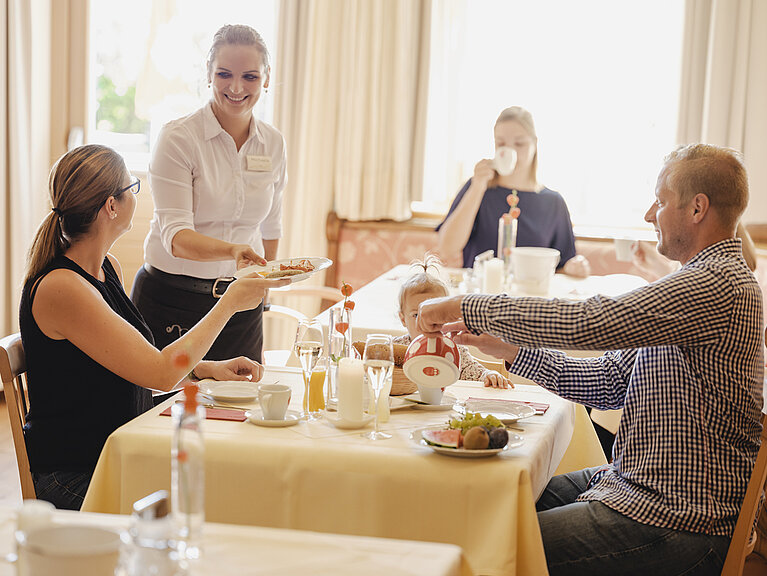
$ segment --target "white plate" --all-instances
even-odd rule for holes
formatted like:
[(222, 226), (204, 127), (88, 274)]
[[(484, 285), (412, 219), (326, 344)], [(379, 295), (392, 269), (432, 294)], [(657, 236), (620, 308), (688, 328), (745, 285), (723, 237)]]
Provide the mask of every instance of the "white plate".
[(255, 400), (258, 394), (257, 387), (251, 384), (235, 381), (216, 381), (210, 380), (201, 382), (200, 389), (204, 395), (209, 397), (218, 402), (229, 402), (233, 403), (240, 402), (251, 402)]
[(234, 273), (235, 278), (240, 278), (256, 272), (262, 275), (280, 269), (280, 265), (295, 265), (304, 260), (308, 260), (314, 267), (314, 271), (288, 276), (292, 282), (297, 282), (305, 279), (318, 272), (332, 265), (332, 260), (322, 257), (314, 257), (312, 258), (295, 258), (270, 261), (265, 266), (257, 265), (250, 266), (239, 270)]
[[(456, 449), (443, 447), (430, 444), (424, 440), (421, 434), (423, 430), (435, 429), (434, 427), (417, 429), (410, 434), (410, 440), (414, 443), (419, 446), (430, 448), (435, 452), (449, 456), (465, 458), (478, 458), (492, 456), (506, 450), (520, 446), (523, 442), (522, 437), (509, 431), (509, 441), (505, 447), (497, 449), (474, 450)], [(444, 429), (443, 427), (437, 427), (436, 429)]]
[(536, 409), (526, 404), (510, 401), (503, 401), (502, 405), (493, 399), (481, 400), (474, 400), (454, 405), (454, 410), (464, 416), (466, 412), (479, 413), (483, 418), (491, 414), (505, 424), (510, 424), (522, 419), (535, 415)]
[(455, 404), (457, 399), (451, 395), (443, 394), (443, 396), (440, 404), (436, 405), (432, 404), (427, 404), (422, 401), (418, 392), (405, 396), (399, 397), (412, 403), (412, 408), (417, 410), (432, 411), (444, 411), (451, 410)]
[(339, 417), (337, 412), (330, 412), (324, 411), (324, 419), (334, 426), (339, 429), (357, 429), (364, 428), (373, 421), (375, 415), (369, 414), (363, 414), (363, 418), (362, 421), (353, 421), (342, 419)]
[(256, 410), (245, 412), (245, 415), (249, 422), (260, 426), (269, 427), (285, 427), (297, 424), (302, 420), (300, 413), (294, 411), (288, 410), (284, 420), (267, 420), (263, 419), (263, 415), (260, 409)]

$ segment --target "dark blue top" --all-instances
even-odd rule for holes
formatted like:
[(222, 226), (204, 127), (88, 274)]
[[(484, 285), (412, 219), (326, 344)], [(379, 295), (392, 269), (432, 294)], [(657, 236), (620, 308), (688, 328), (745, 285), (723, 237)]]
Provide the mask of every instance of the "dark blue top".
[(32, 314), (32, 305), (40, 279), (53, 270), (63, 268), (74, 271), (96, 288), (110, 307), (139, 331), (148, 341), (153, 343), (153, 337), (143, 318), (125, 293), (119, 278), (111, 263), (106, 257), (101, 267), (105, 274), (105, 282), (100, 281), (86, 272), (77, 264), (64, 256), (59, 256), (40, 275), (29, 280), (23, 289), (20, 307), (20, 330), (26, 359), (30, 410), (26, 417), (25, 436), (31, 471), (36, 472), (88, 472), (93, 470), (108, 436), (120, 426), (152, 407), (152, 395), (150, 390), (137, 386), (115, 374), (89, 357), (68, 340), (55, 340), (48, 337), (40, 330)]
[[(526, 246), (556, 248), (560, 253), (559, 269), (576, 254), (575, 240), (569, 213), (565, 201), (558, 192), (545, 188), (538, 192), (518, 191), (520, 213), (517, 234), (517, 246)], [(502, 187), (494, 187), (486, 190), (477, 213), (471, 233), (463, 251), (463, 267), (472, 268), (475, 256), (490, 249), (497, 253), (498, 237), (498, 222), (502, 214), (509, 211), (507, 197), (513, 190)], [(471, 183), (471, 178), (463, 187), (454, 200), (446, 218), (454, 211), (463, 198)], [(444, 224), (444, 220), (436, 229), (437, 231)]]

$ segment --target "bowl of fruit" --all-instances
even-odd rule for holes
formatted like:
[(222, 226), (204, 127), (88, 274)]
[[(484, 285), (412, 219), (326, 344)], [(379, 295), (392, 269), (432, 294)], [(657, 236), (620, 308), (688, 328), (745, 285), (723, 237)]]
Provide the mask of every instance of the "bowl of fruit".
[(523, 437), (508, 431), (503, 423), (492, 415), (483, 416), (477, 413), (468, 413), (461, 419), (451, 419), (446, 425), (418, 429), (412, 432), (410, 438), (412, 442), (419, 446), (427, 447), (438, 453), (455, 457), (474, 458), (491, 456), (523, 444)]

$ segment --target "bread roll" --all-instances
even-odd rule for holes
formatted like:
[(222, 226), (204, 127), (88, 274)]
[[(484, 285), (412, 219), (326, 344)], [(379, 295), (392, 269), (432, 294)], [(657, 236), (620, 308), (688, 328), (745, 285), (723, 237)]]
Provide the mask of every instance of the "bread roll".
[[(408, 346), (404, 344), (398, 344), (394, 343), (393, 348), (394, 362), (395, 366), (401, 367), (404, 363), (405, 356)], [(364, 357), (365, 342), (361, 341), (356, 341), (352, 345), (359, 354), (361, 358)]]

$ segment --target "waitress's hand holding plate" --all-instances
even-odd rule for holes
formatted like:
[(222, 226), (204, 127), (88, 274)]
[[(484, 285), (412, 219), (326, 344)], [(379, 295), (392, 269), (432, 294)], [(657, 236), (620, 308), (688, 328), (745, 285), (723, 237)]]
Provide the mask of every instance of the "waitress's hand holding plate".
[(236, 244), (231, 251), (238, 270), (254, 265), (263, 266), (267, 264), (266, 260), (252, 249), (252, 247), (246, 244)]

